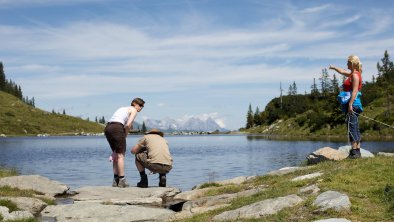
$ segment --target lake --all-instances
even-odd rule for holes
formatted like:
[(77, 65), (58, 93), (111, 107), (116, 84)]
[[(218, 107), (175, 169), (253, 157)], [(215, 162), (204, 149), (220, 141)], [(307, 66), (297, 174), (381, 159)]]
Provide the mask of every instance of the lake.
[[(227, 179), (242, 176), (261, 175), (273, 170), (289, 166), (296, 166), (303, 162), (308, 154), (319, 148), (327, 146), (335, 148), (348, 144), (347, 142), (317, 141), (288, 141), (270, 140), (261, 136), (245, 135), (194, 135), (190, 136), (165, 136), (169, 143), (174, 162), (173, 170), (167, 175), (167, 185), (177, 187), (183, 190), (190, 190), (194, 186), (201, 183)], [(104, 136), (92, 136), (82, 137), (34, 137), (0, 138), (0, 166), (17, 169), (21, 174), (38, 174), (68, 185), (71, 190), (84, 186), (94, 186), (99, 185), (110, 186), (112, 182), (112, 164), (107, 160), (111, 152), (109, 146)], [(126, 170), (127, 181), (134, 187), (139, 180), (139, 176), (134, 163), (134, 157), (129, 151), (141, 136), (132, 135), (127, 137)], [(394, 152), (394, 142), (363, 142), (362, 147), (374, 153), (379, 152)], [(158, 186), (158, 174), (149, 175), (149, 186)]]

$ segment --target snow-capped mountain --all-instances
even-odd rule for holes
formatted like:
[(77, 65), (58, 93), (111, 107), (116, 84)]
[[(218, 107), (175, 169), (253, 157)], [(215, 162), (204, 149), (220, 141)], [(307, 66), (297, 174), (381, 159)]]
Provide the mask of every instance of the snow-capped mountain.
[(189, 118), (180, 119), (174, 120), (176, 119), (166, 118), (162, 120), (145, 119), (144, 121), (147, 128), (157, 128), (164, 131), (202, 131), (207, 132), (219, 130), (220, 131), (228, 131), (220, 126), (214, 119), (210, 117), (206, 118), (193, 117), (189, 117)]

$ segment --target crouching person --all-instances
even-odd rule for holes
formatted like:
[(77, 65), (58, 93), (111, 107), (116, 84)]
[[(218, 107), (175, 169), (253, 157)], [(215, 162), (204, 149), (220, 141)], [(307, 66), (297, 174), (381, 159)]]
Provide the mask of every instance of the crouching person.
[(135, 155), (135, 163), (138, 170), (140, 174), (141, 180), (137, 183), (137, 187), (146, 188), (148, 187), (148, 178), (145, 169), (147, 169), (154, 173), (159, 173), (159, 187), (166, 187), (166, 174), (172, 169), (172, 165), (173, 161), (170, 153), (167, 140), (163, 138), (164, 134), (157, 129), (153, 129), (142, 137), (135, 146), (131, 148), (131, 153)]

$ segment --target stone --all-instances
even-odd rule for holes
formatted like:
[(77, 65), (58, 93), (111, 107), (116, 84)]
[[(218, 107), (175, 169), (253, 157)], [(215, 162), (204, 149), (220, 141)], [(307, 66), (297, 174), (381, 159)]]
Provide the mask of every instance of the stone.
[[(257, 177), (255, 176), (241, 176), (237, 177), (230, 179), (219, 181), (212, 182), (223, 186), (224, 185), (229, 185), (233, 184), (238, 185), (248, 181), (252, 180)], [(204, 184), (201, 184), (194, 187), (193, 186), (193, 190), (196, 189), (200, 189), (200, 187)]]
[(334, 191), (327, 191), (317, 196), (317, 197), (313, 203), (313, 205), (319, 207), (319, 211), (325, 211), (329, 209), (336, 210), (334, 211), (350, 210), (351, 203), (347, 195)]
[(174, 196), (173, 200), (176, 202), (184, 202), (192, 200), (195, 200), (199, 198), (204, 196), (207, 191), (214, 189), (217, 189), (214, 187), (210, 187), (206, 188), (200, 189), (195, 189), (190, 191), (186, 191), (178, 194)]
[(270, 199), (268, 199), (258, 202), (233, 210), (224, 212), (220, 214), (213, 217), (213, 221), (229, 221), (241, 219), (257, 219), (269, 215), (275, 214), (281, 210), (285, 208), (294, 206), (304, 201), (298, 196), (294, 194), (283, 197), (281, 197)]
[(0, 214), (3, 218), (2, 222), (3, 221), (14, 220), (20, 220), (32, 218), (34, 217), (34, 215), (27, 211), (14, 211), (10, 213), (8, 208), (3, 206), (0, 206)]
[(317, 220), (313, 222), (351, 222), (351, 221), (344, 218), (330, 218), (328, 219)]
[(55, 221), (60, 222), (66, 221), (69, 222), (96, 222), (100, 221), (113, 222), (148, 221), (166, 221), (176, 213), (170, 210), (162, 208), (157, 208), (129, 205), (107, 205), (95, 202), (78, 202), (68, 205), (51, 205), (45, 208), (41, 213), (44, 218), (55, 218)]
[(275, 176), (279, 176), (294, 172), (296, 172), (296, 171), (305, 169), (308, 167), (286, 167), (282, 168), (278, 170), (268, 172), (266, 175)]
[[(361, 156), (363, 158), (375, 157), (374, 154), (373, 154), (369, 151), (362, 148), (360, 148)], [(351, 146), (349, 145), (345, 146), (342, 146), (338, 148), (338, 150), (344, 152), (348, 154), (351, 148)]]
[(69, 190), (69, 187), (56, 181), (48, 179), (48, 178), (37, 175), (24, 175), (20, 176), (16, 176), (6, 177), (0, 179), (0, 186), (9, 186), (13, 188), (17, 188), (23, 190), (33, 190), (37, 192), (42, 193), (48, 196), (52, 197), (66, 193), (67, 190)]
[(315, 184), (308, 186), (300, 189), (300, 193), (311, 194), (315, 194), (319, 192), (320, 190), (320, 188)]
[[(183, 204), (182, 211), (189, 211), (194, 213), (196, 212), (195, 208), (199, 208), (199, 212), (202, 212), (201, 208), (206, 208), (214, 206), (228, 204), (236, 198), (245, 197), (251, 196), (260, 192), (264, 190), (265, 189), (259, 188), (254, 188), (256, 189), (252, 189), (243, 191), (236, 193), (224, 194), (213, 196), (208, 196), (200, 198), (196, 200), (188, 201)], [(204, 212), (206, 211), (208, 210), (204, 210)]]
[(291, 181), (299, 181), (308, 179), (312, 179), (320, 176), (324, 174), (320, 172), (316, 172), (316, 173), (309, 174), (297, 177), (292, 179)]
[(337, 161), (345, 159), (348, 155), (348, 151), (337, 150), (330, 147), (323, 147), (313, 152), (307, 156), (307, 160), (308, 164), (316, 164), (323, 161), (330, 160)]
[(82, 187), (74, 191), (78, 194), (71, 197), (74, 201), (86, 201), (102, 203), (122, 205), (140, 205), (162, 207), (167, 201), (171, 201), (173, 197), (177, 194), (181, 192), (178, 188), (164, 187), (156, 187), (144, 188), (132, 187), (122, 188), (106, 186), (90, 186), (86, 187)]
[(394, 157), (394, 153), (380, 152), (378, 152), (377, 155), (379, 156)]
[(39, 199), (27, 197), (1, 197), (0, 200), (8, 200), (16, 204), (17, 208), (22, 210), (27, 211), (34, 215), (39, 215), (40, 213), (47, 205), (46, 203)]

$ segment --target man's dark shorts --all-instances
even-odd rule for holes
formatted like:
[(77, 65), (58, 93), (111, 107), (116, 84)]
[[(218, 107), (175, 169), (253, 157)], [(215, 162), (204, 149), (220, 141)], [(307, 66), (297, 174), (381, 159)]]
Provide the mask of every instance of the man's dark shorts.
[(113, 152), (120, 153), (125, 153), (126, 149), (126, 137), (125, 130), (123, 124), (114, 122), (115, 123), (108, 123), (104, 131), (105, 135), (110, 146)]
[(150, 170), (151, 172), (156, 173), (163, 174), (167, 174), (172, 168), (172, 166), (158, 163), (148, 163), (148, 155), (146, 151), (135, 154), (137, 155), (136, 156), (136, 160), (142, 165), (146, 168)]

